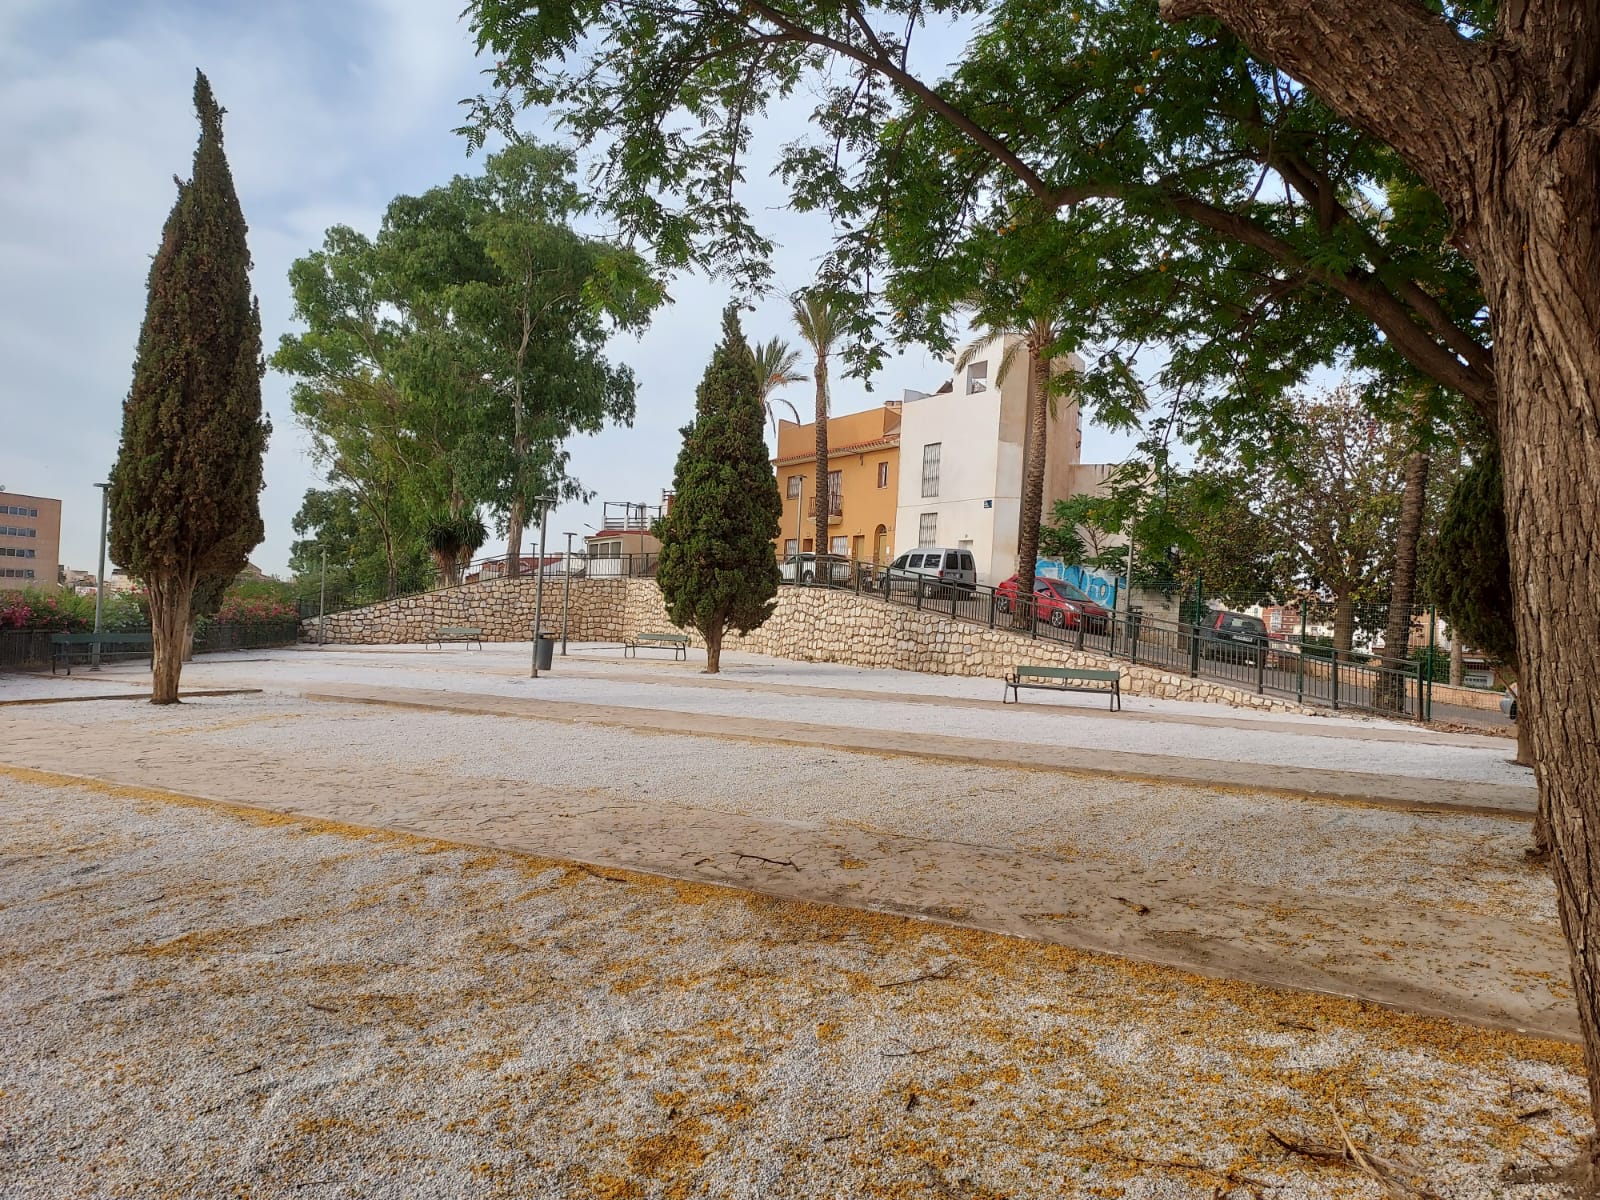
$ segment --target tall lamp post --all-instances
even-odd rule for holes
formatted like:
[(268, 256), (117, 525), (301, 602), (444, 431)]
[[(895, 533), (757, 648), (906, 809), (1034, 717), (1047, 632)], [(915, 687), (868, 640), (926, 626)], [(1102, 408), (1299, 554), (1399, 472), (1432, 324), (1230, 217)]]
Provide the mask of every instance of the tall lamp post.
[(319, 648), (325, 644), (325, 631), (327, 568), (327, 549), (325, 545), (321, 549), (321, 574), (318, 629), (318, 644)]
[(100, 670), (100, 657), (101, 645), (99, 637), (103, 630), (104, 596), (108, 525), (108, 506), (110, 481), (93, 484), (102, 491), (101, 519), (94, 630), (97, 639), (93, 642), (91, 669)]
[(564, 585), (562, 619), (562, 637), (561, 652), (562, 656), (567, 656), (568, 650), (568, 626), (570, 607), (570, 593), (571, 571), (572, 539), (577, 535), (573, 532), (566, 532), (565, 536), (567, 544), (564, 562)]

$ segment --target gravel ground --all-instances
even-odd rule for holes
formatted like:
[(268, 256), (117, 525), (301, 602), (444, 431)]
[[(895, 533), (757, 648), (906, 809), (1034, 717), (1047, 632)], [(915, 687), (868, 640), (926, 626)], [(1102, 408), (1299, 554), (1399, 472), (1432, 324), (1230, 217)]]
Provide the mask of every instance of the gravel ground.
[[(921, 733), (935, 746), (942, 735), (1118, 750), (1137, 749), (1150, 754), (1493, 783), (1532, 788), (1532, 770), (1509, 764), (1503, 739), (1480, 738), (1469, 745), (1374, 741), (1326, 734), (1363, 729), (1416, 729), (1387, 722), (1349, 724), (1330, 718), (1300, 717), (1306, 733), (1161, 722), (1073, 720), (1074, 707), (1105, 707), (1104, 699), (1088, 695), (1045, 698), (1043, 707), (1003, 708), (999, 682), (760, 660), (750, 655), (724, 672), (728, 680), (753, 683), (748, 691), (673, 685), (694, 670), (694, 665), (655, 661), (630, 662), (631, 673), (597, 679), (554, 671), (537, 682), (521, 677), (523, 652), (513, 645), (491, 644), (483, 652), (382, 648), (371, 651), (284, 651), (252, 659), (196, 663), (185, 671), (191, 686), (254, 686), (299, 691), (334, 682), (420, 688), (718, 715), (764, 718), (790, 722)], [(1128, 698), (1128, 710), (1211, 718), (1244, 716), (1226, 706)], [(886, 692), (883, 700), (791, 694), (769, 688), (782, 681)], [(895, 703), (893, 691), (988, 700), (993, 710)]]
[(389, 771), (436, 778), (441, 792), (470, 794), (504, 780), (543, 779), (605, 801), (675, 805), (826, 827), (846, 825), (897, 834), (1158, 869), (1174, 878), (1207, 877), (1296, 892), (1369, 898), (1466, 912), (1555, 927), (1554, 897), (1547, 874), (1528, 869), (1523, 853), (1529, 837), (1523, 821), (1457, 814), (1446, 815), (1049, 773), (964, 766), (854, 752), (767, 745), (513, 718), (317, 703), (282, 696), (248, 695), (197, 699), (167, 710), (107, 703), (28, 707), (29, 717), (103, 729), (125, 743), (225, 762), (229, 751), (250, 751), (372, 778), (375, 794)]
[(1286, 1155), (1267, 1133), (1337, 1142), (1336, 1110), (1358, 1143), (1392, 1160), (1406, 1156), (1445, 1200), (1545, 1197), (1552, 1188), (1507, 1183), (1504, 1171), (1557, 1159), (1588, 1130), (1577, 1049), (1331, 1000), (1206, 980), (1053, 947), (692, 885), (599, 875), (553, 863), (154, 798), (118, 786), (60, 787), (0, 782), (0, 1193), (18, 1200), (129, 1196), (372, 1197), (850, 1197), (877, 1196), (1378, 1197), (1378, 1187), (1351, 1169)]

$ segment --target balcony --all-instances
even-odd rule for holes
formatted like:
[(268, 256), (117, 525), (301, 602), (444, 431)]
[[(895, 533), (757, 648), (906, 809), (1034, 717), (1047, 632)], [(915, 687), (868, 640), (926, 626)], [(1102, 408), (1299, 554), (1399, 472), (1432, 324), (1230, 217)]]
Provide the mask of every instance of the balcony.
[[(833, 491), (828, 498), (828, 521), (830, 525), (841, 523), (843, 515), (842, 494)], [(814, 518), (816, 514), (816, 504), (814, 500), (806, 505), (807, 514)]]

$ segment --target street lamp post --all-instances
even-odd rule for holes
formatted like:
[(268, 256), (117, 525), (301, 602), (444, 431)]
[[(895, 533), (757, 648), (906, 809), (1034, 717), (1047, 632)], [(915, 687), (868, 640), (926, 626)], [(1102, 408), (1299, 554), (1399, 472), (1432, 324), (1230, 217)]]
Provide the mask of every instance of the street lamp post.
[(109, 481), (97, 483), (93, 485), (102, 490), (101, 521), (94, 631), (96, 638), (92, 646), (92, 658), (91, 669), (100, 670), (100, 655), (101, 647), (99, 636), (103, 630), (106, 549), (107, 550)]
[(530, 678), (539, 678), (539, 668), (538, 663), (542, 629), (542, 599), (548, 510), (550, 502), (547, 498), (542, 498), (538, 500), (540, 512), (540, 530), (536, 585), (536, 602), (533, 635), (533, 651)]
[(324, 545), (321, 549), (321, 576), (318, 633), (318, 644), (319, 648), (325, 644), (326, 584), (327, 580), (327, 549)]
[(565, 537), (567, 542), (566, 555), (564, 561), (564, 585), (562, 619), (562, 639), (561, 652), (562, 656), (567, 656), (568, 650), (568, 626), (570, 607), (570, 593), (572, 540), (577, 535), (573, 532), (566, 532)]

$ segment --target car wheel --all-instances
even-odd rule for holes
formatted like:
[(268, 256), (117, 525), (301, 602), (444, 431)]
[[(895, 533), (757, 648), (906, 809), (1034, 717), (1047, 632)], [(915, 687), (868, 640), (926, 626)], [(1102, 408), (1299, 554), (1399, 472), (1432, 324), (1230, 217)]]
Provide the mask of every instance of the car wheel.
[(1057, 629), (1061, 629), (1065, 628), (1066, 622), (1066, 616), (1063, 610), (1056, 609), (1051, 612), (1049, 620), (1051, 626)]
[(920, 594), (924, 599), (931, 598), (934, 593), (933, 587), (926, 583), (920, 584)]
[(813, 582), (815, 577), (813, 572), (807, 572), (802, 575), (802, 583), (809, 584)]
[(1011, 610), (1011, 601), (1006, 596), (1001, 596), (997, 598), (996, 605), (998, 611), (1003, 614), (1008, 614)]

